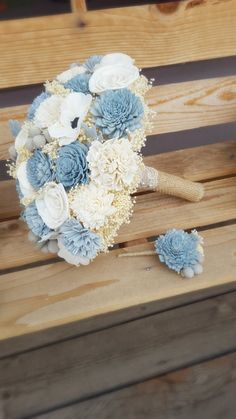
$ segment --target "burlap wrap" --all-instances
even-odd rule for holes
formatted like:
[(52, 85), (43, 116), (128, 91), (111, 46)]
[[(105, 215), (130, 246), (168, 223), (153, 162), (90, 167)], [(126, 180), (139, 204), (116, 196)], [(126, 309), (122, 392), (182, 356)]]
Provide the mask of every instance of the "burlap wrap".
[(142, 174), (142, 179), (139, 187), (143, 187), (152, 189), (157, 190), (162, 193), (182, 198), (192, 202), (196, 202), (200, 201), (203, 197), (204, 193), (204, 188), (201, 183), (193, 182), (161, 171), (157, 171), (157, 170), (151, 167), (146, 166)]

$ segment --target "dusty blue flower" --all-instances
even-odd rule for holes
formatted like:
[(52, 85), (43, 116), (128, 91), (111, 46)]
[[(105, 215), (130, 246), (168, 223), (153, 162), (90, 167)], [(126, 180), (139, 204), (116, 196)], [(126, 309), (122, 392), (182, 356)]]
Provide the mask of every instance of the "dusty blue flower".
[(83, 227), (81, 223), (74, 219), (70, 219), (63, 224), (60, 228), (59, 232), (62, 242), (68, 251), (75, 256), (81, 256), (85, 258), (91, 259), (95, 258), (97, 254), (101, 248), (101, 240), (100, 236)]
[(28, 110), (28, 115), (27, 115), (29, 120), (32, 120), (34, 118), (36, 111), (42, 102), (50, 96), (50, 94), (46, 92), (43, 92), (35, 98), (32, 103)]
[(109, 138), (120, 138), (125, 135), (129, 131), (133, 131), (136, 129), (141, 127), (141, 121), (143, 117), (144, 109), (141, 100), (129, 90), (125, 88), (126, 89), (113, 90), (107, 91), (99, 96), (96, 100), (91, 112), (95, 118), (95, 125), (102, 131), (103, 135)]
[(42, 219), (38, 213), (35, 203), (32, 203), (26, 207), (24, 213), (23, 211), (22, 217), (26, 222), (30, 230), (37, 236), (41, 238), (51, 232), (50, 228), (44, 223)]
[(200, 252), (196, 249), (199, 243), (199, 238), (196, 234), (192, 233), (188, 233), (181, 230), (172, 229), (168, 231), (165, 235), (161, 235), (155, 242), (156, 251), (159, 256), (160, 261), (165, 263), (169, 268), (174, 270), (179, 273), (182, 269), (194, 267), (199, 261)]
[(91, 56), (85, 61), (83, 66), (87, 69), (88, 72), (92, 73), (96, 64), (99, 64), (101, 60), (104, 57), (101, 55), (95, 55)]
[(20, 200), (24, 197), (24, 196), (21, 190), (19, 181), (20, 180), (16, 179), (16, 185), (15, 183), (16, 189), (16, 191)]
[(81, 92), (85, 94), (89, 93), (89, 83), (90, 75), (85, 73), (77, 75), (64, 84), (64, 87), (72, 90), (76, 92)]
[(11, 120), (13, 119), (9, 120), (8, 125), (9, 123), (9, 127), (14, 138), (15, 137), (16, 137), (20, 131), (21, 129), (22, 124), (17, 120)]
[(40, 188), (47, 182), (54, 180), (54, 174), (52, 164), (52, 162), (48, 156), (41, 151), (39, 150), (35, 150), (32, 156), (28, 159), (26, 169), (27, 173), (27, 177), (30, 183), (35, 189), (39, 189)]
[(84, 184), (88, 182), (89, 178), (89, 170), (87, 160), (86, 158), (88, 150), (88, 147), (78, 141), (76, 141), (60, 148), (56, 162), (56, 178), (58, 182), (62, 183), (65, 188), (70, 188), (78, 184)]

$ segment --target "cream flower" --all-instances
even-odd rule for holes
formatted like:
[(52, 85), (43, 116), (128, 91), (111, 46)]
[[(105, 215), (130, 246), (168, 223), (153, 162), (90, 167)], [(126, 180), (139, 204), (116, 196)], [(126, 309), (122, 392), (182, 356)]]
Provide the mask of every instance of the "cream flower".
[(56, 78), (59, 82), (64, 83), (65, 83), (70, 80), (77, 75), (82, 74), (87, 70), (82, 66), (75, 65), (67, 70), (59, 74)]
[(28, 140), (29, 140), (29, 126), (28, 128), (27, 124), (24, 124), (18, 134), (15, 139), (15, 148), (17, 152), (19, 152), (21, 148), (25, 146), (26, 145)]
[(123, 66), (131, 65), (134, 63), (134, 59), (133, 59), (129, 56), (127, 54), (121, 53), (112, 53), (104, 56), (103, 57), (100, 62), (100, 63), (96, 65), (96, 69), (102, 66), (107, 65), (125, 65)]
[(27, 176), (26, 165), (27, 167), (27, 161), (21, 162), (16, 172), (16, 175), (19, 182), (20, 188), (21, 191), (24, 197), (24, 198), (28, 198), (32, 196), (35, 192), (34, 188), (32, 186), (29, 182)]
[(62, 224), (64, 223), (69, 216), (69, 206), (66, 192), (62, 184), (57, 184), (53, 182), (49, 182), (43, 189), (40, 195), (35, 201), (38, 212), (44, 222), (49, 228), (54, 229), (58, 228)]
[(103, 226), (106, 222), (108, 217), (114, 214), (116, 211), (112, 204), (115, 195), (109, 192), (102, 186), (98, 186), (91, 182), (88, 184), (80, 187), (76, 193), (75, 192), (73, 203), (72, 201), (71, 207), (74, 212), (76, 216), (83, 224), (86, 228), (93, 229), (97, 229)]
[(59, 117), (60, 113), (61, 106), (64, 99), (62, 96), (56, 95), (52, 95), (41, 103), (36, 111), (34, 121), (37, 126), (41, 128), (48, 128), (57, 122)]
[(91, 77), (89, 81), (89, 88), (91, 92), (96, 93), (102, 93), (103, 91), (110, 90), (125, 88), (132, 84), (139, 76), (139, 71), (137, 67), (131, 64), (126, 65), (122, 64), (111, 64), (107, 65), (103, 65), (98, 67), (94, 72)]
[(51, 137), (59, 139), (59, 143), (61, 146), (64, 145), (69, 144), (77, 139), (80, 131), (81, 125), (88, 112), (90, 106), (92, 101), (92, 96), (81, 93), (69, 93), (65, 98), (61, 104), (57, 120), (55, 123), (49, 126), (48, 130)]
[(82, 256), (80, 255), (74, 255), (68, 251), (59, 238), (58, 241), (58, 248), (59, 246), (58, 256), (64, 259), (67, 263), (72, 264), (76, 266), (83, 265), (87, 265), (90, 263), (90, 259)]
[(125, 138), (114, 139), (101, 143), (98, 140), (93, 142), (88, 152), (87, 159), (91, 173), (91, 180), (99, 186), (102, 185), (109, 189), (118, 191), (124, 189), (134, 190), (138, 185), (140, 181), (141, 165), (141, 158), (133, 151), (129, 140)]

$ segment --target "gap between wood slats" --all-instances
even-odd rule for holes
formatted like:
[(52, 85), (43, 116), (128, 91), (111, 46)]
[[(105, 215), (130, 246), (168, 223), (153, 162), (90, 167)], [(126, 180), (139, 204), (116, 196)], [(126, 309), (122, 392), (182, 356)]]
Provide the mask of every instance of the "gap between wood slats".
[(200, 419), (204, 410), (204, 416), (208, 419), (222, 419), (222, 417), (229, 419), (235, 419), (236, 401), (235, 402), (236, 366), (236, 353), (234, 352), (226, 355), (217, 357), (201, 363), (196, 363), (184, 369), (180, 369), (158, 377), (151, 380), (147, 380), (134, 385), (125, 387), (121, 390), (108, 392), (101, 396), (90, 398), (84, 402), (70, 404), (67, 406), (34, 417), (38, 419), (56, 419), (60, 417), (64, 419), (75, 419), (79, 418), (88, 419), (108, 419), (106, 418), (119, 419), (122, 417), (129, 419), (133, 418), (138, 419), (176, 418), (181, 419)]
[(183, 62), (217, 58), (236, 55), (236, 31), (232, 30), (236, 24), (236, 0), (197, 2), (190, 0), (175, 3), (175, 7), (170, 14), (169, 5), (155, 5), (87, 12), (81, 17), (72, 14), (1, 22), (0, 32), (2, 40), (0, 47), (1, 60), (0, 65), (0, 87), (5, 88), (16, 86), (40, 83), (55, 76), (66, 68), (71, 62), (84, 60), (88, 55), (106, 53), (113, 51), (122, 51), (134, 57), (141, 68), (173, 64)]
[[(236, 112), (236, 76), (231, 76), (214, 79), (198, 80), (189, 82), (159, 86), (152, 89), (147, 96), (147, 102), (156, 113), (153, 119), (153, 126), (148, 135), (154, 135), (175, 132), (212, 125), (216, 125), (235, 122)], [(26, 117), (27, 109), (27, 105), (23, 105), (0, 109), (0, 130), (1, 134), (0, 149), (0, 158), (4, 159), (8, 158), (8, 150), (9, 146), (13, 141), (8, 124), (9, 119), (15, 119), (22, 120)], [(191, 145), (191, 137), (188, 144)]]
[(234, 328), (236, 320), (236, 306), (235, 292), (176, 309), (110, 329), (33, 351), (0, 361), (1, 373), (0, 381), (2, 410), (6, 416), (12, 419), (38, 414), (74, 401), (82, 401), (90, 397), (98, 396), (106, 392), (162, 375), (236, 350), (236, 341)]
[[(149, 79), (154, 79), (153, 86), (159, 85), (157, 86), (174, 83), (179, 83), (204, 79), (234, 76), (236, 72), (236, 56), (231, 57), (227, 57), (209, 60), (194, 62), (176, 64), (164, 66), (143, 69), (142, 73)], [(40, 94), (43, 88), (43, 84), (39, 84), (35, 85), (23, 86), (4, 89), (0, 89), (0, 108), (5, 107), (16, 106), (31, 103), (36, 96)]]

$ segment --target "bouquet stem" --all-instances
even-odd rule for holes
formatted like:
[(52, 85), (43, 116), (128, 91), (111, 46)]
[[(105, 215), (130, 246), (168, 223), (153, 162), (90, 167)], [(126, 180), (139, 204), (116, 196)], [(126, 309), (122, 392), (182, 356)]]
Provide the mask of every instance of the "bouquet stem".
[(159, 171), (151, 167), (146, 166), (142, 174), (142, 178), (140, 186), (145, 187), (159, 191), (161, 193), (185, 199), (192, 202), (198, 202), (203, 198), (204, 194), (204, 187), (201, 183), (193, 182), (165, 172)]

